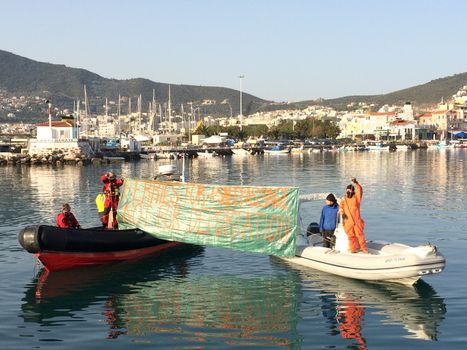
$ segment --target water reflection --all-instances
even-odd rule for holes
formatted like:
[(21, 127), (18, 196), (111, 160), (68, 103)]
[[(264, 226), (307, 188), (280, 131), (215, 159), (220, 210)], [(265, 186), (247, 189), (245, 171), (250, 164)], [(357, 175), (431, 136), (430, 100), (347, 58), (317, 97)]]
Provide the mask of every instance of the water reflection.
[[(381, 324), (403, 326), (405, 337), (436, 341), (438, 327), (446, 312), (444, 301), (427, 283), (422, 282), (411, 288), (391, 283), (377, 284), (343, 278), (298, 267), (291, 267), (272, 257), (268, 273), (240, 275), (213, 268), (202, 262), (206, 259), (204, 248), (183, 249), (171, 255), (153, 257), (134, 263), (117, 264), (90, 269), (49, 273), (41, 271), (26, 290), (20, 314), (26, 323), (34, 323), (52, 330), (81, 321), (87, 322), (96, 314), (101, 328), (93, 330), (102, 339), (127, 337), (144, 339), (147, 343), (158, 345), (177, 344), (197, 344), (204, 347), (259, 346), (300, 348), (310, 342), (317, 346), (339, 346), (343, 342), (351, 342), (350, 348), (365, 349), (373, 327), (380, 328)], [(325, 337), (308, 339), (308, 334), (301, 334), (298, 329), (298, 322), (315, 322), (306, 329), (322, 327), (324, 317), (328, 332)]]
[(42, 270), (29, 287), (23, 300), (21, 317), (28, 323), (33, 322), (41, 326), (58, 327), (77, 321), (82, 313), (88, 314), (97, 307), (106, 327), (104, 337), (113, 339), (127, 336), (144, 338), (145, 342), (167, 345), (167, 342), (184, 343), (198, 343), (217, 347), (219, 343), (227, 347), (240, 345), (289, 346), (297, 347), (300, 340), (296, 330), (297, 320), (296, 313), (299, 289), (298, 275), (283, 269), (277, 274), (262, 276), (214, 275), (201, 273), (197, 269), (205, 251), (199, 248), (179, 255), (131, 264), (120, 264), (92, 269), (47, 273)]
[[(329, 335), (339, 335), (345, 339), (352, 339), (354, 348), (366, 349), (366, 343), (365, 326), (372, 327), (373, 321), (382, 317), (378, 322), (387, 325), (402, 325), (407, 332), (406, 338), (410, 338), (433, 341), (437, 340), (437, 330), (446, 313), (446, 306), (443, 300), (429, 284), (420, 279), (415, 286), (410, 287), (394, 283), (373, 283), (336, 276), (308, 269), (298, 266), (291, 266), (298, 273), (302, 282), (302, 292), (305, 296), (308, 291), (317, 292), (321, 303), (322, 314), (326, 321)], [(310, 304), (302, 299), (300, 313), (305, 315), (311, 313)], [(285, 264), (273, 257), (272, 262), (276, 264)]]

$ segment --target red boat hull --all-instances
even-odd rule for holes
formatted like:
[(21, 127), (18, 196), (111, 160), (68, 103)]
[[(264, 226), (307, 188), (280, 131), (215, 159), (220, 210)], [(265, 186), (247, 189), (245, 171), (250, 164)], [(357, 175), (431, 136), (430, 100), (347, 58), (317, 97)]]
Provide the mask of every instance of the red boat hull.
[(150, 254), (177, 246), (182, 245), (180, 242), (169, 242), (155, 246), (129, 250), (110, 252), (94, 252), (90, 253), (84, 252), (65, 252), (45, 251), (34, 254), (43, 264), (47, 271), (56, 271), (84, 267), (134, 259)]

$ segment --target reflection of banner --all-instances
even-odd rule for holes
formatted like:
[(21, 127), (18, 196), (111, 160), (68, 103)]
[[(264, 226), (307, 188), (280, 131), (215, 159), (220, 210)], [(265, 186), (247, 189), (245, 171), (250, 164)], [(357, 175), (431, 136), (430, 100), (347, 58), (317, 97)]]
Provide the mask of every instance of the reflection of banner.
[(286, 187), (215, 186), (203, 184), (126, 179), (118, 209), (118, 219), (120, 228), (137, 227), (162, 239), (205, 245), (210, 245), (282, 256), (295, 256), (295, 234), (298, 227), (297, 221), (298, 209), (298, 188)]
[(260, 345), (266, 348), (289, 345), (296, 339), (297, 310), (299, 283), (285, 275), (280, 277), (276, 276), (243, 278), (232, 276), (190, 276), (182, 280), (170, 279), (147, 281), (140, 285), (133, 286), (136, 293), (113, 297), (113, 306), (119, 313), (114, 319), (117, 323), (110, 326), (118, 329), (126, 329), (126, 334), (132, 336), (172, 332), (181, 334), (177, 338), (185, 337), (190, 338), (194, 335), (207, 338), (202, 342), (208, 345), (213, 337), (216, 343), (240, 346)]

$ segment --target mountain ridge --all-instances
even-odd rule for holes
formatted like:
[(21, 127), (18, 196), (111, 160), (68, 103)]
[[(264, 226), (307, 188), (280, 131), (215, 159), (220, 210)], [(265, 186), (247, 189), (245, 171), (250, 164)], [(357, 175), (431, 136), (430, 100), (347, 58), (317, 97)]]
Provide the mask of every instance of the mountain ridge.
[[(0, 50), (0, 89), (4, 89), (9, 93), (23, 95), (36, 95), (48, 98), (47, 94), (53, 97), (54, 106), (72, 109), (73, 101), (78, 98), (83, 99), (83, 86), (86, 85), (92, 112), (102, 112), (103, 99), (108, 98), (116, 100), (119, 94), (123, 96), (135, 97), (141, 94), (144, 102), (143, 108), (147, 106), (147, 102), (152, 100), (152, 94), (154, 89), (156, 102), (165, 103), (168, 99), (168, 88), (170, 84), (173, 109), (177, 110), (182, 103), (193, 102), (202, 109), (203, 114), (222, 115), (229, 115), (231, 109), (233, 115), (237, 115), (239, 111), (239, 91), (233, 89), (221, 87), (162, 83), (143, 78), (121, 79), (106, 78), (96, 73), (80, 68), (67, 67), (66, 65), (40, 62), (5, 51)], [(377, 107), (387, 104), (402, 104), (408, 101), (420, 108), (426, 108), (441, 100), (449, 98), (459, 90), (462, 86), (467, 85), (467, 72), (432, 80), (426, 83), (384, 94), (376, 95), (354, 95), (330, 99), (308, 100), (290, 103), (280, 103), (266, 100), (247, 93), (243, 92), (243, 113), (247, 115), (260, 111), (303, 108), (310, 105), (324, 105), (340, 110), (348, 110), (348, 104), (362, 102), (373, 104)], [(212, 105), (202, 105), (203, 100), (212, 100), (217, 102)]]
[[(221, 87), (201, 86), (181, 84), (172, 84), (155, 82), (144, 78), (135, 78), (122, 80), (105, 78), (97, 74), (84, 69), (68, 67), (63, 65), (35, 61), (9, 52), (0, 50), (0, 88), (10, 93), (24, 95), (42, 95), (46, 92), (53, 97), (54, 105), (66, 105), (69, 109), (73, 104), (73, 100), (77, 98), (84, 99), (83, 85), (86, 85), (87, 94), (91, 103), (102, 105), (102, 98), (106, 97), (116, 100), (118, 95), (134, 97), (141, 94), (144, 101), (151, 101), (154, 88), (156, 101), (163, 103), (168, 100), (168, 88), (171, 87), (171, 97), (173, 107), (191, 101), (200, 103), (204, 100), (214, 100), (219, 103), (227, 99), (236, 115), (239, 110), (239, 92), (233, 89)], [(270, 102), (247, 93), (242, 93), (244, 113), (253, 111)], [(216, 107), (225, 114), (229, 109), (227, 103)], [(205, 109), (210, 109), (209, 106), (204, 106)]]

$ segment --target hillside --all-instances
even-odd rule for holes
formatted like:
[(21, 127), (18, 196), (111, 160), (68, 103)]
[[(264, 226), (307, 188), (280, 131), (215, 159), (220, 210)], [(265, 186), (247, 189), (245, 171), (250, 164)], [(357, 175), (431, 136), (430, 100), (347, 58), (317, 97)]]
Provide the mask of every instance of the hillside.
[[(417, 109), (430, 107), (443, 99), (448, 101), (462, 86), (467, 85), (467, 72), (434, 80), (427, 83), (385, 94), (379, 95), (348, 96), (339, 98), (320, 101), (319, 104), (329, 106), (338, 109), (344, 110), (349, 103), (354, 102), (361, 102), (372, 103), (377, 106), (381, 106), (386, 104), (391, 105), (402, 105), (409, 100)], [(311, 101), (304, 101), (299, 103), (301, 105), (317, 104), (317, 102)]]
[[(0, 50), (0, 93), (5, 92), (17, 96), (39, 96), (42, 100), (20, 111), (13, 109), (3, 109), (0, 100), (0, 121), (4, 121), (8, 112), (14, 112), (21, 120), (34, 120), (44, 116), (46, 98), (52, 97), (55, 107), (72, 109), (74, 99), (84, 99), (83, 86), (86, 84), (90, 109), (93, 112), (103, 113), (103, 105), (106, 97), (115, 101), (119, 95), (133, 98), (133, 112), (136, 108), (136, 97), (141, 94), (143, 101), (143, 110), (146, 110), (154, 89), (156, 102), (164, 104), (168, 99), (168, 84), (156, 82), (142, 78), (124, 80), (108, 79), (84, 69), (66, 67), (62, 65), (39, 62), (4, 51)], [(467, 72), (434, 80), (427, 83), (382, 95), (350, 96), (333, 99), (315, 101), (311, 100), (292, 103), (273, 103), (243, 92), (243, 102), (244, 114), (248, 115), (260, 111), (304, 108), (310, 105), (323, 105), (346, 111), (349, 102), (364, 102), (376, 105), (375, 109), (385, 104), (396, 104), (401, 105), (409, 101), (419, 110), (439, 102), (441, 98), (448, 99), (462, 87), (467, 84)], [(230, 88), (171, 84), (172, 109), (178, 112), (182, 103), (188, 108), (187, 102), (194, 102), (203, 115), (230, 115), (230, 105), (220, 103), (226, 99), (230, 104), (234, 116), (239, 113), (239, 91)], [(203, 104), (202, 100), (214, 100), (215, 104)], [(121, 111), (126, 112), (128, 107), (124, 104)]]
[[(140, 78), (124, 80), (108, 79), (83, 69), (72, 68), (61, 65), (39, 62), (4, 51), (0, 50), (0, 88), (18, 96), (36, 96), (45, 97), (52, 96), (54, 105), (64, 108), (72, 108), (74, 98), (84, 99), (83, 85), (86, 85), (91, 110), (102, 111), (103, 102), (106, 97), (117, 101), (118, 95), (136, 98), (140, 93), (142, 96), (144, 109), (147, 109), (148, 102), (152, 100), (153, 88), (155, 92), (155, 99), (160, 103), (165, 103), (168, 99), (168, 90), (169, 84), (156, 82), (146, 79)], [(230, 103), (235, 116), (239, 113), (239, 92), (233, 89), (218, 87), (183, 85), (171, 84), (171, 91), (172, 105), (176, 110), (180, 108), (180, 103), (195, 102), (199, 106), (203, 100), (214, 100), (218, 102), (214, 105), (202, 105), (203, 113), (221, 113), (225, 115), (231, 114), (229, 105), (219, 103), (227, 99)], [(269, 102), (252, 95), (243, 92), (243, 103), (244, 113), (253, 113)], [(133, 110), (137, 107), (134, 99)]]

